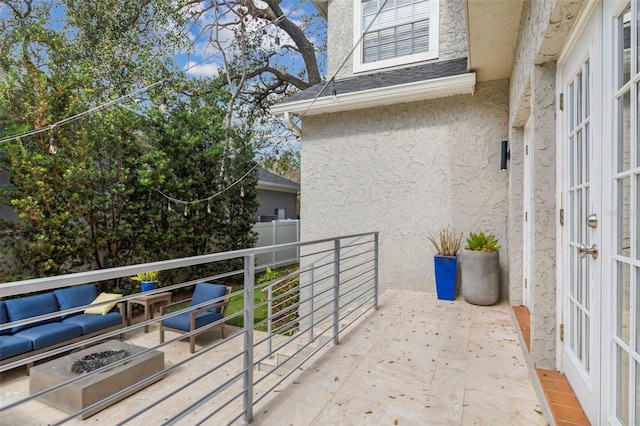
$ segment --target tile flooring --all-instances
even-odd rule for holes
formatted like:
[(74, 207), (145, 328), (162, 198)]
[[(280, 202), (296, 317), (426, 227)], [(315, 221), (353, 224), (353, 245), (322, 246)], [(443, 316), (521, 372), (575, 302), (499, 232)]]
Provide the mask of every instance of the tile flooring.
[[(468, 304), (460, 297), (454, 301), (439, 301), (434, 294), (397, 290), (388, 290), (380, 294), (380, 310), (369, 312), (342, 334), (340, 345), (325, 348), (254, 407), (254, 425), (268, 425), (541, 425), (546, 424), (531, 381), (507, 302), (485, 307)], [(115, 424), (165, 394), (192, 380), (208, 361), (209, 356), (224, 360), (226, 351), (237, 351), (230, 343), (210, 352), (173, 371), (162, 380), (83, 421), (73, 419), (70, 424)], [(212, 379), (187, 388), (166, 404), (158, 407), (129, 424), (159, 425), (211, 388)], [(32, 401), (0, 415), (0, 424), (45, 425), (63, 417), (58, 411), (37, 401)], [(23, 371), (10, 371), (0, 375), (0, 399), (4, 402), (28, 393), (28, 378)], [(166, 364), (170, 365), (188, 355), (188, 342), (177, 341), (163, 348)], [(158, 343), (158, 330), (153, 326), (147, 335), (140, 330), (128, 338), (136, 344), (149, 347)], [(205, 352), (200, 345), (209, 345), (220, 338), (217, 330), (197, 338), (198, 351)], [(202, 406), (178, 424), (196, 424), (210, 408)], [(229, 413), (224, 417), (214, 417), (202, 423), (209, 425), (227, 424)], [(236, 330), (229, 326), (227, 340), (233, 340)], [(269, 389), (273, 382), (265, 381), (261, 390)], [(225, 375), (234, 374), (230, 367), (220, 372)], [(215, 397), (219, 402), (226, 397), (222, 395)]]

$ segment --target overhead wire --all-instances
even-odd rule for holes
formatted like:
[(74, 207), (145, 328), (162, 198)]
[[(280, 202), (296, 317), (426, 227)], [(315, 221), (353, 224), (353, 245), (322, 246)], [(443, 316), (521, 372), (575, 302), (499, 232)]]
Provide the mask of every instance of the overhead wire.
[[(101, 110), (117, 104), (160, 85), (165, 84), (170, 79), (166, 78), (83, 112), (43, 127), (0, 139), (0, 143), (6, 142), (52, 130), (56, 127), (75, 121)], [(344, 67), (355, 51), (389, 0), (384, 1), (367, 27), (362, 33), (333, 75), (325, 83), (303, 112), (298, 117), (300, 121), (304, 117), (330, 84), (335, 85), (335, 78)], [(233, 42), (225, 48), (221, 49), (184, 69), (184, 73), (222, 53), (222, 50), (226, 50), (248, 40), (271, 25), (275, 25), (289, 16), (298, 9), (302, 7), (303, 1), (300, 2), (288, 12), (243, 37)], [(216, 197), (236, 186), (258, 167), (260, 163), (256, 162), (253, 166), (240, 177), (222, 189), (207, 197), (188, 201), (169, 196), (156, 187), (158, 193), (171, 202), (182, 205), (189, 205), (198, 203), (209, 202)], [(271, 153), (277, 148), (277, 144), (284, 141), (284, 130), (275, 136), (283, 138), (266, 153), (262, 153), (261, 158)]]
[[(384, 0), (384, 1), (367, 27), (362, 33), (358, 39), (353, 45), (351, 50), (331, 77), (326, 82), (299, 117), (299, 121), (304, 117), (313, 105), (320, 97), (328, 86), (333, 83), (334, 87), (334, 98), (335, 96), (335, 78), (353, 55), (358, 46), (362, 41), (364, 37), (376, 20), (381, 12), (387, 4), (389, 0)], [(187, 201), (168, 196), (158, 189), (156, 191), (168, 200), (180, 205), (187, 205), (211, 201), (214, 198), (232, 188), (239, 183), (254, 170), (260, 165), (257, 163), (246, 172), (246, 173), (226, 187), (225, 188), (206, 198), (195, 200)], [(275, 149), (275, 145), (270, 151), (271, 152)], [(266, 154), (261, 155), (266, 157)]]

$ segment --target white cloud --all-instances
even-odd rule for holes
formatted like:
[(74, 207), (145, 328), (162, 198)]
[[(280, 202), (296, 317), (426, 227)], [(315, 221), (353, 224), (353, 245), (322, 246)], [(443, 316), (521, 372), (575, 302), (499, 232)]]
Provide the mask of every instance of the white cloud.
[(218, 64), (212, 63), (205, 63), (199, 64), (193, 61), (189, 61), (186, 66), (185, 71), (190, 75), (205, 76), (216, 77), (220, 72), (221, 68)]

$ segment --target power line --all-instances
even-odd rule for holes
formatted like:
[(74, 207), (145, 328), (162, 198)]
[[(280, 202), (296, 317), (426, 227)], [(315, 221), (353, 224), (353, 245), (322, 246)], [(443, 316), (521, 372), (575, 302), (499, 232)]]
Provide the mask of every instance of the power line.
[[(153, 88), (166, 83), (169, 79), (165, 78), (152, 84), (71, 117), (61, 120), (56, 123), (16, 135), (0, 139), (1, 143), (37, 134), (80, 119), (86, 116), (119, 103), (138, 94), (143, 93)], [(299, 117), (301, 121), (309, 110), (328, 86), (330, 84), (335, 82), (335, 78), (352, 56), (358, 46), (362, 41), (364, 37), (378, 17), (382, 10), (389, 0), (385, 0), (378, 10), (366, 29), (354, 43), (352, 48), (338, 68)], [(248, 40), (271, 25), (275, 25), (286, 18), (288, 18), (293, 12), (302, 7), (303, 2), (301, 1), (286, 14), (279, 17), (258, 29), (231, 43), (227, 48), (221, 49), (209, 56), (196, 63), (191, 65), (183, 71), (186, 72), (231, 48), (243, 42)], [(224, 188), (209, 196), (201, 199), (188, 201), (169, 196), (156, 187), (156, 191), (165, 198), (171, 202), (182, 205), (190, 205), (198, 203), (209, 202), (216, 197), (236, 186), (258, 167), (258, 162), (240, 177)], [(269, 152), (261, 155), (260, 157), (264, 157), (274, 151), (279, 143), (284, 141), (284, 131), (275, 137), (283, 138), (272, 147)]]
[[(338, 68), (331, 77), (318, 92), (311, 102), (299, 117), (300, 121), (303, 118), (328, 86), (330, 84), (335, 82), (335, 78), (353, 55), (357, 47), (362, 41), (365, 35), (375, 22), (379, 15), (386, 5), (389, 0), (385, 0), (378, 10), (366, 29), (362, 33)], [(188, 205), (204, 202), (209, 202), (214, 198), (232, 188), (239, 183), (254, 170), (259, 166), (256, 164), (241, 177), (233, 182), (225, 188), (206, 198), (198, 200), (186, 201), (168, 196), (158, 189), (155, 190), (168, 200), (177, 204)], [(270, 151), (271, 152), (275, 149), (275, 145)], [(264, 153), (261, 157), (267, 156)]]
[[(86, 116), (120, 103), (139, 94), (144, 93), (155, 87), (165, 84), (171, 79), (165, 78), (156, 82), (112, 100), (75, 115), (51, 124), (6, 137), (0, 138), (0, 144), (22, 138), (39, 134), (78, 120)], [(190, 65), (181, 72), (186, 72), (221, 54), (222, 52), (230, 49), (241, 43), (249, 40), (269, 26), (276, 25), (284, 19), (289, 17), (293, 12), (302, 7), (303, 2), (299, 2), (297, 6), (287, 13), (279, 17), (256, 30), (247, 34), (245, 37), (238, 39), (225, 48), (219, 50), (208, 56), (196, 63)]]

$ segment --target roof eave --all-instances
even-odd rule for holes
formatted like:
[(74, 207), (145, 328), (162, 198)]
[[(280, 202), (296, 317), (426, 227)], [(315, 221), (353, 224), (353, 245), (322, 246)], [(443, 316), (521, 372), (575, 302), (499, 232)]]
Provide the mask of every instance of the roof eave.
[(261, 190), (266, 190), (282, 192), (297, 194), (300, 190), (299, 188), (286, 185), (278, 184), (270, 182), (262, 181), (258, 181), (256, 185), (256, 189)]
[(288, 113), (307, 116), (367, 108), (432, 99), (457, 95), (473, 94), (475, 90), (476, 79), (475, 72), (415, 82), (342, 94), (338, 93), (334, 96), (327, 96), (290, 102), (285, 101), (271, 107), (271, 113), (278, 116)]
[(311, 0), (311, 2), (318, 11), (322, 17), (323, 16), (326, 19), (328, 16), (328, 0)]

